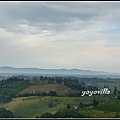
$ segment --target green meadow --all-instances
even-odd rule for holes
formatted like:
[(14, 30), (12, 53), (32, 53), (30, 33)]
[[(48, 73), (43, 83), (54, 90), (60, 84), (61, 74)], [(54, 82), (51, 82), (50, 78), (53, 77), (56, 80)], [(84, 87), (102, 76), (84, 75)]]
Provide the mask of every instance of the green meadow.
[[(93, 97), (95, 96), (88, 97), (90, 96), (78, 97), (62, 97), (46, 96), (44, 97), (32, 96), (30, 97), (21, 97), (15, 98), (10, 102), (3, 105), (0, 107), (3, 107), (9, 110), (11, 110), (16, 118), (20, 117), (23, 118), (34, 118), (37, 116), (39, 116), (44, 113), (48, 112), (53, 114), (54, 113), (59, 110), (63, 108), (66, 108), (69, 103), (72, 109), (73, 106), (79, 106), (80, 102), (87, 104), (92, 103)], [(119, 112), (120, 110), (120, 101), (114, 99), (113, 96), (99, 96), (99, 95), (95, 97), (95, 98), (103, 103), (104, 100), (104, 104), (102, 104), (94, 108), (83, 109), (79, 109), (78, 112), (79, 112), (87, 117), (94, 117), (92, 118), (98, 117), (102, 118), (107, 117), (114, 117), (116, 116), (116, 112)], [(114, 102), (109, 102), (109, 101), (113, 101)]]

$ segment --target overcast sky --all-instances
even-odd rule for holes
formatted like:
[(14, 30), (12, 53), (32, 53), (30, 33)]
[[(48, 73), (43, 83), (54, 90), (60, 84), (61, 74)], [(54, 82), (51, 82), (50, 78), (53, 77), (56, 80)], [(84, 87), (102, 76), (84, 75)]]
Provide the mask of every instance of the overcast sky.
[(0, 66), (25, 67), (50, 68), (52, 69), (61, 68), (71, 69), (76, 68), (86, 70), (94, 70), (101, 71), (116, 72), (120, 73), (120, 2), (0, 2)]

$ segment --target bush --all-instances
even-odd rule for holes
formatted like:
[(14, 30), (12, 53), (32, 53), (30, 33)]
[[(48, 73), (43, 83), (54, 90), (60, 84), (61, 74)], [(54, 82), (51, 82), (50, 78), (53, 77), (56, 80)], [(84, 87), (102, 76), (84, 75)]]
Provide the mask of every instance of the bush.
[(48, 112), (44, 113), (41, 115), (41, 118), (52, 118), (52, 114)]
[(118, 97), (116, 98), (120, 100), (120, 96), (116, 96)]
[(6, 108), (0, 108), (0, 118), (13, 118), (14, 117), (12, 112), (9, 110), (4, 109)]
[(48, 92), (48, 96), (57, 96), (57, 93), (56, 92), (51, 90), (51, 91)]
[(58, 111), (52, 116), (55, 118), (83, 118), (85, 117), (78, 112), (70, 109), (62, 109)]

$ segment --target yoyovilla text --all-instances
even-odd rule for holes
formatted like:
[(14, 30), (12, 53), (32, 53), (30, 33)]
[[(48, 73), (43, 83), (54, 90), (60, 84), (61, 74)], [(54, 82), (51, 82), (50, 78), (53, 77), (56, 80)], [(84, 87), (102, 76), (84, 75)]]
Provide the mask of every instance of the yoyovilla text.
[(107, 89), (109, 88), (104, 88), (99, 91), (95, 90), (96, 91), (92, 91), (86, 90), (88, 91), (82, 91), (81, 97), (82, 96), (86, 95), (91, 96), (97, 94), (110, 94), (110, 90)]

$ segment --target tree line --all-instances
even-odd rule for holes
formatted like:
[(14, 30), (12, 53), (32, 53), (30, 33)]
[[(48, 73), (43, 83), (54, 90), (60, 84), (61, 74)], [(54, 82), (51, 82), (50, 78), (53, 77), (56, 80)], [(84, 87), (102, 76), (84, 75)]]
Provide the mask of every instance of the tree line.
[(25, 79), (10, 77), (12, 78), (9, 78), (5, 80), (0, 81), (0, 104), (6, 103), (11, 101), (13, 97), (14, 99), (18, 93), (22, 90), (31, 85), (31, 84), (30, 80), (23, 80)]

